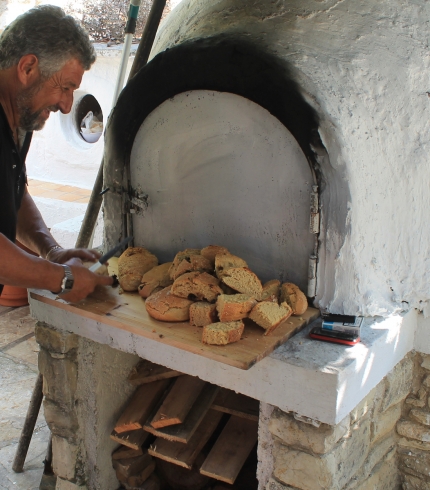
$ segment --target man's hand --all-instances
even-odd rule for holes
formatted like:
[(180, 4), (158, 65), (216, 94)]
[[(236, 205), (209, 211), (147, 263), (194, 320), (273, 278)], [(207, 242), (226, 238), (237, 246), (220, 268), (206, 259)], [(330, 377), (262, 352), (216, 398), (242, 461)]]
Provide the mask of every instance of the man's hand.
[(66, 264), (70, 260), (76, 258), (82, 261), (87, 261), (94, 262), (98, 260), (101, 255), (98, 251), (78, 248), (79, 249), (74, 248), (72, 249), (59, 249), (53, 250), (49, 252), (49, 261), (60, 264)]
[[(97, 285), (112, 285), (113, 281), (113, 278), (108, 276), (101, 276), (91, 272), (83, 266), (80, 260), (76, 258), (73, 258), (63, 263), (70, 266), (74, 277), (74, 284), (71, 292), (59, 296), (63, 299), (71, 303), (76, 303), (85, 298), (94, 291)], [(62, 252), (69, 252), (69, 250), (65, 250)], [(83, 251), (82, 249), (76, 249)]]

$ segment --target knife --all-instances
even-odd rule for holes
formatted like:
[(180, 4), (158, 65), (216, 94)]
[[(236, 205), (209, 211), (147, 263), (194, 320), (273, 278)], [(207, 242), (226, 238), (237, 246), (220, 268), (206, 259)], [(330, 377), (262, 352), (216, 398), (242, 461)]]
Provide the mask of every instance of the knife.
[(100, 258), (97, 262), (92, 265), (89, 269), (91, 272), (95, 272), (101, 267), (120, 250), (133, 239), (132, 235), (131, 237), (128, 237), (123, 240), (116, 246), (101, 257)]

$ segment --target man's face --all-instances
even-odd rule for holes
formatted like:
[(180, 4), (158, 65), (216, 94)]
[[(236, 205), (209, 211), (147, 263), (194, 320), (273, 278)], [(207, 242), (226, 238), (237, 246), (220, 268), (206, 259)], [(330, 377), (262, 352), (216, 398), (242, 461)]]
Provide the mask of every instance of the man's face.
[(17, 98), (17, 103), (19, 115), (19, 127), (24, 130), (29, 131), (42, 129), (51, 112), (55, 112), (59, 110), (65, 114), (70, 112), (73, 102), (73, 93), (80, 85), (84, 71), (83, 67), (78, 60), (73, 58), (67, 62), (60, 70), (47, 80), (41, 82), (40, 78), (29, 87), (19, 94)]

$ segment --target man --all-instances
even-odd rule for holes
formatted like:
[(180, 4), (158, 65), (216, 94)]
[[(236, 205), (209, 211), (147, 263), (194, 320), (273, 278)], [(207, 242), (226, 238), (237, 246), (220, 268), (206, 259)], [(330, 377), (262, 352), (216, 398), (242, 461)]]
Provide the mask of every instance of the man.
[[(83, 266), (81, 260), (95, 261), (99, 256), (96, 252), (82, 249), (63, 250), (51, 235), (26, 187), (25, 158), (31, 141), (31, 131), (42, 129), (51, 112), (60, 111), (65, 114), (71, 111), (73, 100), (73, 92), (79, 87), (83, 74), (95, 62), (95, 53), (87, 34), (72, 17), (68, 16), (58, 7), (44, 5), (30, 10), (16, 19), (0, 36), (0, 290), (6, 285), (45, 289), (61, 294), (64, 299), (71, 302), (77, 302), (92, 292), (97, 285), (108, 285), (112, 283), (112, 278), (95, 275)], [(29, 255), (14, 244), (16, 239), (41, 257)]]

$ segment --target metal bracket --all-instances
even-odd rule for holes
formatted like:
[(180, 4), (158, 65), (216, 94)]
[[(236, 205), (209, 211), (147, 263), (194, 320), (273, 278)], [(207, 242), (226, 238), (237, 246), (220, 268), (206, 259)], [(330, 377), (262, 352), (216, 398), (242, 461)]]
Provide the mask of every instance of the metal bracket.
[(132, 214), (139, 215), (143, 216), (145, 212), (149, 205), (149, 198), (148, 194), (143, 193), (139, 186), (137, 190), (132, 188), (129, 191), (123, 188), (113, 188), (113, 193), (120, 195), (123, 199), (124, 214)]
[(319, 202), (318, 186), (313, 184), (312, 188), (310, 203), (310, 232), (314, 234), (318, 234), (320, 230), (320, 223)]

